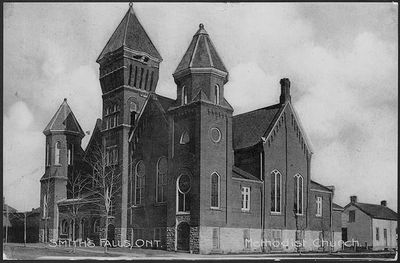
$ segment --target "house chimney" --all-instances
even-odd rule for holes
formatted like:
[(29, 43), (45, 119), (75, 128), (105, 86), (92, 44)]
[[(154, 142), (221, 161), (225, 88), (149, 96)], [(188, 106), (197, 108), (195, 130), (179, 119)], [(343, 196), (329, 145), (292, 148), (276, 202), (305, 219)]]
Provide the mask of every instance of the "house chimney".
[(350, 196), (350, 202), (352, 203), (356, 203), (357, 201), (357, 196)]
[(385, 206), (386, 208), (387, 204), (387, 201), (386, 200), (382, 200), (381, 202), (381, 206)]
[(290, 91), (290, 80), (288, 78), (284, 78), (280, 80), (281, 89), (280, 102), (282, 104), (286, 103), (286, 102), (291, 100)]

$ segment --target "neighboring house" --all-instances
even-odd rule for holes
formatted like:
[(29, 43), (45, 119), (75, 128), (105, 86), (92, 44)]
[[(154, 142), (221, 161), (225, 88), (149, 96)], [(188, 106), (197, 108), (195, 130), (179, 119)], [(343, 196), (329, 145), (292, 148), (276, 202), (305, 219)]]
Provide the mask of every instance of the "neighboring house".
[[(3, 240), (5, 240), (6, 228), (7, 226), (7, 242), (20, 243), (24, 243), (25, 219), (25, 212), (19, 212), (15, 209), (3, 203)], [(39, 236), (38, 238), (39, 230), (39, 226), (40, 218), (39, 220), (40, 212), (40, 208), (37, 208), (30, 211), (26, 212), (26, 241), (29, 243), (39, 242)]]
[[(330, 240), (341, 230), (335, 224), (332, 207), (333, 189), (310, 180), (312, 149), (291, 101), (290, 82), (287, 78), (282, 79), (279, 103), (249, 112), (233, 116), (233, 109), (225, 97), (228, 72), (208, 34), (201, 23), (173, 76), (176, 86), (176, 99), (164, 97), (156, 93), (161, 57), (139, 21), (131, 6), (98, 58), (103, 104), (102, 119), (97, 121), (87, 148), (82, 150), (81, 140), (85, 135), (65, 99), (44, 131), (46, 138), (46, 169), (41, 181), (41, 198), (42, 216), (40, 233), (42, 242), (60, 238), (72, 238), (72, 221), (62, 213), (82, 199), (69, 198), (66, 180), (83, 166), (81, 156), (90, 156), (96, 144), (104, 148), (109, 163), (117, 166), (122, 175), (121, 189), (114, 201), (110, 221), (108, 238), (117, 241), (160, 240), (161, 248), (174, 251), (190, 251), (197, 253), (296, 251), (294, 241), (306, 241), (301, 250), (330, 250), (326, 247), (312, 245), (313, 239)], [(93, 238), (97, 240), (104, 234), (105, 226), (101, 216), (87, 204), (84, 215), (75, 224), (76, 238)], [(244, 92), (251, 87), (242, 87)], [(278, 246), (270, 245), (274, 240)], [(267, 86), (264, 95), (268, 96)]]
[(345, 234), (343, 238), (349, 241), (353, 240), (358, 241), (359, 246), (374, 250), (397, 249), (397, 223), (398, 217), (397, 213), (387, 207), (387, 202), (382, 200), (380, 205), (363, 203), (359, 203), (356, 196), (351, 196), (350, 198), (351, 202), (345, 206), (342, 216), (342, 229), (344, 234)]

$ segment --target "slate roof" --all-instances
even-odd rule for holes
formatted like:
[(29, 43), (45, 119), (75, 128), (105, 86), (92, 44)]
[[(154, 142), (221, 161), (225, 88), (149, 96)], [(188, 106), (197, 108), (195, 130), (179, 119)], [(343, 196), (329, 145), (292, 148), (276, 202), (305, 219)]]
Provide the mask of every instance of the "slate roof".
[(106, 54), (115, 51), (124, 46), (135, 51), (145, 53), (152, 57), (157, 59), (161, 61), (162, 60), (161, 56), (154, 45), (141, 24), (135, 14), (131, 5), (127, 12), (122, 20), (103, 49), (97, 60), (98, 63)]
[(310, 188), (326, 191), (328, 191), (333, 192), (331, 191), (333, 190), (328, 187), (318, 183), (312, 180), (310, 180)]
[(245, 171), (239, 168), (240, 167), (233, 166), (232, 168), (233, 174), (232, 172), (232, 177), (236, 178), (243, 179), (251, 180), (261, 182), (261, 180), (260, 179)]
[(245, 113), (233, 116), (233, 147), (235, 150), (249, 147), (253, 146), (261, 141), (261, 138), (271, 130), (274, 124), (276, 119), (279, 115), (281, 109), (283, 109), (283, 105), (279, 104), (275, 104), (270, 106)]
[(335, 210), (339, 210), (343, 211), (345, 209), (343, 207), (335, 203), (332, 203), (332, 208)]
[(175, 102), (175, 100), (167, 97), (161, 96), (163, 95), (156, 94), (157, 98), (157, 99), (163, 108), (165, 112), (167, 111), (169, 107), (171, 107)]
[(204, 24), (200, 24), (199, 29), (194, 36), (188, 48), (179, 64), (174, 73), (175, 74), (183, 70), (190, 68), (214, 68), (222, 71), (227, 73), (227, 70), (216, 50), (208, 34), (204, 28)]
[(64, 99), (63, 103), (62, 103), (57, 111), (49, 123), (46, 127), (43, 132), (46, 135), (53, 131), (67, 131), (77, 133), (81, 136), (84, 137), (85, 135), (82, 129), (72, 111), (67, 102), (67, 99)]
[(398, 217), (396, 212), (385, 206), (374, 204), (360, 203), (356, 202), (358, 203), (350, 203), (344, 208), (346, 208), (352, 205), (358, 208), (365, 213), (373, 218), (379, 219), (394, 220), (398, 220)]

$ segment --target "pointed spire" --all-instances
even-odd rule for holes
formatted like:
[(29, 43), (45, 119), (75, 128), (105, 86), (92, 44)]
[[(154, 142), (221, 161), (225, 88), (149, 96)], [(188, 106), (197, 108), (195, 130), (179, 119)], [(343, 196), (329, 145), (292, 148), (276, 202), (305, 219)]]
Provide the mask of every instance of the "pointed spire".
[(69, 132), (74, 133), (82, 137), (86, 136), (85, 135), (82, 129), (72, 111), (67, 102), (67, 98), (64, 98), (63, 102), (49, 123), (46, 127), (43, 132), (45, 135), (49, 135), (52, 132)]
[(129, 3), (129, 8), (122, 20), (108, 41), (106, 45), (103, 49), (96, 62), (98, 62), (104, 57), (108, 54), (114, 52), (120, 48), (125, 47), (136, 53), (145, 54), (154, 60), (161, 62), (162, 60), (161, 56), (157, 50), (138, 19), (134, 11), (132, 2)]
[(198, 29), (194, 36), (187, 50), (177, 68), (174, 74), (189, 68), (214, 68), (227, 73), (227, 70), (216, 50), (203, 24), (200, 24)]

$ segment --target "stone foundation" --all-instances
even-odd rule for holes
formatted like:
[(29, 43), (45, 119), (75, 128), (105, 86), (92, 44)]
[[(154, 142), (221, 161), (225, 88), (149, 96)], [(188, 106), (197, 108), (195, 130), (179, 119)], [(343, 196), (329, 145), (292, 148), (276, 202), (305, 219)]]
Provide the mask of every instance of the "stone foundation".
[(199, 227), (190, 227), (190, 253), (198, 254), (199, 252)]
[(167, 227), (166, 230), (166, 243), (167, 251), (175, 251), (175, 226), (171, 227)]

